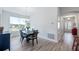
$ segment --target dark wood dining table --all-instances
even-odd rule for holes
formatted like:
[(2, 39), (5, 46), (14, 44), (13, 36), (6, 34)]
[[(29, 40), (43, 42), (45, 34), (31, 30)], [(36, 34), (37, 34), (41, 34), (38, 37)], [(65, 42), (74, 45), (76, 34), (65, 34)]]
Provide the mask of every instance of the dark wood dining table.
[(21, 32), (25, 33), (23, 34), (27, 36), (25, 37), (28, 38), (26, 37), (32, 34), (33, 34), (33, 30), (25, 30)]
[[(28, 44), (30, 39), (31, 41), (32, 39), (32, 44), (34, 47), (34, 40), (35, 38), (38, 45), (37, 34), (38, 34), (38, 30), (25, 30), (23, 31), (22, 31), (25, 36), (25, 37), (27, 41)], [(37, 32), (37, 33), (36, 34), (36, 32)]]

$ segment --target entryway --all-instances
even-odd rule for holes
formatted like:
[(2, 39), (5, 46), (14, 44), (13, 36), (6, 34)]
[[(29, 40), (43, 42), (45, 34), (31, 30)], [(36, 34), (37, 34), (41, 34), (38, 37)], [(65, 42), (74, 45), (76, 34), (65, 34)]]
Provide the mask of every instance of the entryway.
[(69, 33), (71, 33), (73, 26), (74, 23), (77, 23), (75, 21), (76, 19), (75, 15), (68, 15), (70, 16), (65, 16), (63, 17), (64, 23), (64, 32)]

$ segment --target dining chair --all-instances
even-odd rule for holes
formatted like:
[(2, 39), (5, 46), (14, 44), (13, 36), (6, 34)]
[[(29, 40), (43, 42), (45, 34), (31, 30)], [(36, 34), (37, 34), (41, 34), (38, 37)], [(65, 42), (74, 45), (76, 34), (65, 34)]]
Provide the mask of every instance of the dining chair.
[(21, 44), (24, 39), (25, 37), (26, 39), (26, 34), (21, 31), (23, 30), (20, 30), (20, 38)]
[(38, 40), (37, 37), (39, 32), (37, 31), (39, 30), (35, 30), (33, 31), (34, 33), (33, 38), (36, 39), (37, 44), (38, 44)]
[(34, 30), (32, 34), (30, 34), (27, 38), (27, 40), (32, 40), (32, 46), (34, 46), (34, 41), (36, 38), (36, 42), (38, 45), (38, 39), (37, 38), (38, 34), (38, 30)]
[(73, 51), (79, 51), (79, 37), (76, 36), (74, 39), (73, 45), (72, 48)]

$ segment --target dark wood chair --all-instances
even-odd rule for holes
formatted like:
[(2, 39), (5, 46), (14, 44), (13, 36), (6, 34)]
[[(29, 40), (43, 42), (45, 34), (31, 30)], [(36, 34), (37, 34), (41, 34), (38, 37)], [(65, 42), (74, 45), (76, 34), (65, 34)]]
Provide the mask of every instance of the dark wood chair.
[(21, 31), (23, 30), (20, 30), (20, 38), (21, 44), (24, 39), (25, 37), (26, 39), (26, 34)]
[(34, 41), (36, 38), (36, 42), (38, 45), (38, 39), (37, 38), (38, 34), (38, 30), (34, 30), (32, 34), (28, 35), (27, 40), (29, 40), (27, 41), (32, 40), (32, 46), (34, 46)]
[(75, 35), (73, 44), (72, 49), (74, 51), (79, 51), (79, 47), (78, 49), (79, 45), (79, 37), (77, 35), (76, 37)]

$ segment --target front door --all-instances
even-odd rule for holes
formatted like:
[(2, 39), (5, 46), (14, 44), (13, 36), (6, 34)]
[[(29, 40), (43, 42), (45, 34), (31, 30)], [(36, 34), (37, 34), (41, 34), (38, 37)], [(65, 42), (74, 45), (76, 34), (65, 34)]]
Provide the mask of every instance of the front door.
[(65, 17), (63, 18), (64, 22), (64, 31), (67, 32), (71, 32), (73, 25), (75, 22), (75, 16), (67, 16), (69, 17)]
[(71, 32), (72, 26), (72, 21), (66, 20), (65, 23), (65, 32)]

